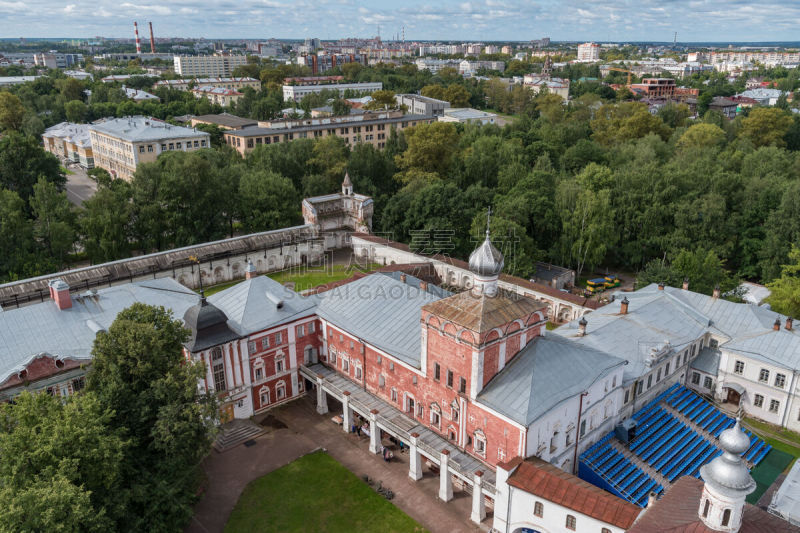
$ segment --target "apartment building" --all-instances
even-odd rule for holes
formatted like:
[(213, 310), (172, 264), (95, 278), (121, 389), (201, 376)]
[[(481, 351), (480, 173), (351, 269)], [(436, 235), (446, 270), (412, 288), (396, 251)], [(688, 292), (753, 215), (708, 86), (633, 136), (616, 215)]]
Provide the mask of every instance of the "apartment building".
[(237, 90), (241, 90), (249, 87), (256, 91), (261, 90), (261, 82), (256, 79), (248, 77), (203, 77), (199, 78), (193, 78), (169, 80), (160, 80), (154, 84), (153, 89), (157, 89), (161, 87), (166, 87), (177, 90), (188, 91), (193, 87), (208, 86), (219, 88)]
[(76, 124), (68, 122), (63, 122), (49, 128), (42, 134), (43, 146), (45, 150), (57, 156), (60, 160), (75, 163), (79, 163), (81, 167), (89, 169), (94, 167), (94, 162), (88, 124)]
[(445, 112), (445, 110), (450, 108), (449, 102), (415, 94), (395, 94), (395, 100), (398, 106), (406, 106), (409, 114), (429, 115), (436, 116), (442, 116)]
[(203, 77), (228, 77), (232, 76), (234, 69), (247, 63), (247, 57), (243, 55), (224, 55), (202, 56), (179, 56), (175, 55), (173, 59), (175, 73), (180, 76)]
[(283, 97), (284, 101), (292, 100), (299, 101), (309, 94), (314, 94), (322, 92), (324, 90), (331, 90), (338, 91), (340, 96), (344, 96), (346, 91), (350, 91), (361, 94), (366, 93), (371, 93), (377, 91), (382, 90), (382, 82), (367, 82), (363, 83), (324, 84), (314, 85), (283, 85)]
[(336, 136), (342, 138), (350, 146), (361, 143), (370, 143), (376, 148), (384, 148), (392, 129), (401, 130), (421, 124), (434, 122), (436, 117), (429, 115), (404, 115), (398, 111), (366, 113), (354, 116), (262, 122), (259, 127), (228, 131), (224, 133), (225, 142), (244, 156), (259, 145), (281, 143), (304, 138), (320, 138), (328, 136)]
[(59, 53), (52, 51), (48, 53), (38, 53), (34, 54), (34, 62), (36, 66), (41, 66), (52, 69), (61, 69), (76, 65), (83, 61), (83, 54)]
[(189, 151), (210, 147), (210, 135), (190, 128), (171, 125), (158, 119), (141, 116), (134, 116), (107, 120), (101, 123), (88, 125), (95, 166), (105, 169), (114, 177), (129, 181), (140, 163), (153, 162), (163, 152), (176, 150)]
[(590, 62), (595, 61), (599, 61), (600, 57), (600, 46), (595, 43), (586, 43), (578, 45), (577, 50), (577, 61)]
[(219, 87), (207, 86), (201, 86), (192, 90), (192, 92), (197, 99), (206, 98), (212, 103), (226, 107), (236, 103), (240, 97), (244, 96), (244, 94), (236, 90)]

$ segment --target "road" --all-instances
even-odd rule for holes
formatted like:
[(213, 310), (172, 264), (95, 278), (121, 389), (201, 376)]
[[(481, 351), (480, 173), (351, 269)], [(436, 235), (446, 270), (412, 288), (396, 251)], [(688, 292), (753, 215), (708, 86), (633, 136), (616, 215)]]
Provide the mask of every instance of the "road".
[(73, 173), (67, 176), (66, 193), (70, 202), (77, 206), (81, 206), (84, 202), (94, 195), (97, 189), (97, 183), (87, 175), (86, 170), (78, 166), (74, 166), (68, 170)]

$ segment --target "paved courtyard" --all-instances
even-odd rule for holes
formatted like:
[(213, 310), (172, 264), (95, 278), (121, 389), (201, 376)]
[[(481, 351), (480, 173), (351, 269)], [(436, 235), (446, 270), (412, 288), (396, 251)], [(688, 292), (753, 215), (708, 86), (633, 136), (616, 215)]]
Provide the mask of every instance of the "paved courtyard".
[[(367, 475), (395, 493), (393, 503), (433, 533), (445, 533), (487, 531), (491, 528), (491, 513), (479, 527), (469, 521), (472, 496), (454, 487), (454, 499), (446, 504), (438, 500), (439, 476), (423, 467), (424, 477), (416, 483), (408, 477), (408, 453), (402, 453), (395, 447), (395, 457), (389, 463), (368, 451), (369, 437), (344, 433), (341, 427), (330, 421), (338, 412), (335, 400), (330, 400), (330, 413), (326, 415), (317, 414), (311, 397), (305, 397), (273, 410), (268, 413), (287, 425), (284, 429), (272, 429), (256, 439), (256, 444), (250, 447), (241, 445), (222, 454), (214, 452), (206, 459), (204, 466), (208, 476), (209, 488), (197, 506), (192, 522), (186, 529), (186, 533), (204, 533), (221, 532), (244, 487), (251, 481), (317, 448), (323, 448), (334, 458), (359, 477)], [(387, 441), (383, 441), (389, 448), (394, 447)]]

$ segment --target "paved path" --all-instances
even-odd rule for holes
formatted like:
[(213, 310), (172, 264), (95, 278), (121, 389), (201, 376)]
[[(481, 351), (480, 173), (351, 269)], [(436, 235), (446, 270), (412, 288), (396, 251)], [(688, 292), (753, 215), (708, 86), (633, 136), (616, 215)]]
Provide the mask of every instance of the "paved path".
[(97, 192), (97, 183), (87, 175), (86, 170), (76, 166), (74, 166), (68, 170), (74, 173), (67, 175), (66, 191), (69, 201), (75, 205), (80, 206), (87, 200)]
[(334, 458), (359, 477), (367, 475), (396, 493), (392, 502), (433, 533), (446, 533), (488, 531), (492, 524), (491, 512), (480, 528), (470, 522), (471, 496), (454, 488), (454, 500), (445, 504), (437, 499), (439, 476), (423, 468), (424, 478), (416, 483), (408, 477), (408, 454), (395, 451), (395, 458), (388, 463), (368, 451), (368, 438), (344, 433), (331, 419), (336, 413), (318, 416), (309, 396), (305, 397), (269, 412), (289, 427), (285, 429), (272, 430), (256, 439), (257, 444), (251, 447), (240, 446), (221, 454), (214, 452), (208, 457), (204, 465), (209, 481), (209, 489), (195, 508), (195, 515), (185, 533), (221, 533), (236, 502), (247, 483), (319, 447), (323, 448)]

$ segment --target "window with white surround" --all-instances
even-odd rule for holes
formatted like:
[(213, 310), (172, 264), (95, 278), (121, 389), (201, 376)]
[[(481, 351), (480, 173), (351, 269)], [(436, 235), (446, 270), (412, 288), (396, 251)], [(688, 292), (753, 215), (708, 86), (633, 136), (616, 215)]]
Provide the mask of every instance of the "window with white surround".
[(280, 345), (282, 342), (282, 332), (277, 332), (275, 335), (275, 339), (276, 345)]
[(481, 430), (476, 430), (474, 434), (473, 444), (475, 453), (482, 456), (485, 456), (486, 450), (486, 438), (484, 434)]
[(357, 365), (355, 368), (355, 376), (357, 380), (361, 380), (362, 378), (362, 369), (360, 365)]
[(744, 362), (739, 360), (735, 361), (734, 372), (736, 374), (742, 375), (744, 370)]
[(284, 382), (279, 382), (276, 386), (276, 392), (277, 400), (285, 399), (286, 395), (286, 386)]
[(255, 341), (252, 341), (248, 342), (248, 353), (252, 355), (253, 354), (257, 352), (256, 342)]
[(779, 410), (780, 402), (777, 400), (774, 400), (774, 399), (770, 401), (769, 412), (773, 413), (777, 413)]
[(763, 398), (763, 396), (759, 394), (755, 394), (754, 396), (753, 405), (756, 407), (763, 407), (764, 396)]
[(693, 372), (692, 377), (692, 384), (698, 385), (700, 382), (700, 374), (696, 372)]
[(260, 388), (260, 401), (261, 407), (270, 403), (270, 393), (269, 388), (265, 387)]
[(348, 359), (344, 358), (342, 358), (342, 368), (343, 372), (349, 372), (349, 363)]
[(310, 322), (309, 325), (309, 333), (315, 333), (315, 322)]
[(704, 384), (703, 384), (705, 388), (710, 389), (712, 388), (713, 384), (712, 378), (711, 378), (707, 376), (704, 379)]
[(393, 387), (391, 390), (391, 401), (393, 402), (397, 402), (397, 392), (396, 388)]
[(258, 381), (262, 379), (263, 379), (263, 368), (261, 367), (256, 367), (255, 370), (254, 375), (255, 373), (255, 380)]
[(536, 501), (534, 505), (534, 516), (539, 517), (543, 517), (543, 504), (542, 502)]
[(305, 326), (303, 325), (299, 325), (297, 328), (297, 337), (303, 337), (305, 334)]
[(215, 390), (217, 392), (221, 392), (226, 390), (225, 373), (223, 354), (221, 347), (214, 347), (211, 352), (212, 370), (214, 380)]
[(438, 405), (434, 402), (431, 406), (430, 410), (431, 412), (430, 416), (431, 424), (435, 427), (439, 428), (441, 424), (441, 418), (440, 409)]
[(759, 375), (759, 381), (767, 383), (769, 380), (769, 374), (770, 374), (769, 370), (761, 368)]
[[(423, 417), (424, 413), (424, 409), (423, 405), (419, 404), (417, 406), (417, 416), (421, 418)], [(799, 418), (800, 420), (800, 415)]]
[(776, 374), (774, 385), (779, 388), (784, 388), (786, 376), (783, 374), (777, 373), (779, 374)]
[(285, 367), (284, 357), (283, 356), (279, 356), (275, 358), (275, 370), (276, 374), (280, 373), (284, 371)]
[(571, 515), (567, 515), (566, 518), (565, 527), (569, 530), (575, 531), (576, 529), (576, 520), (575, 516)]
[(452, 404), (451, 405), (451, 418), (454, 422), (458, 422), (459, 418), (459, 409), (458, 405), (455, 400), (454, 400)]

